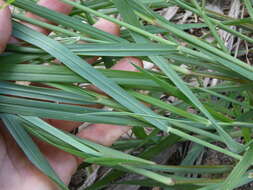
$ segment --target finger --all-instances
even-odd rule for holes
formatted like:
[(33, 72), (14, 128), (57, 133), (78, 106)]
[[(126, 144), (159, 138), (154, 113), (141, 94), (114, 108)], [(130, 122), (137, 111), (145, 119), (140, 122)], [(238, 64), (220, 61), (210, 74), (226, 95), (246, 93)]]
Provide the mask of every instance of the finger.
[[(131, 127), (124, 126), (120, 126), (105, 124), (94, 124), (85, 128), (78, 133), (79, 137), (87, 139), (103, 145), (108, 146), (112, 145), (121, 135), (125, 133), (131, 129)], [(143, 66), (143, 65), (142, 61), (136, 58), (132, 57), (128, 57), (120, 60), (116, 65), (112, 67), (112, 69), (117, 70), (137, 71), (135, 67), (131, 64), (135, 64), (141, 67)]]
[(84, 129), (78, 133), (78, 136), (103, 145), (106, 146), (111, 146), (120, 136), (128, 131), (131, 127), (105, 124), (93, 124)]
[[(126, 57), (118, 61), (115, 65), (110, 68), (113, 70), (118, 70), (129, 71), (133, 71), (138, 72), (138, 71), (132, 64), (136, 65), (140, 67), (143, 67), (143, 63), (140, 59), (132, 57)], [(103, 92), (103, 91), (96, 87), (92, 85), (85, 87), (90, 90), (91, 90), (100, 94), (106, 95), (107, 94)]]
[[(71, 12), (72, 8), (73, 7), (67, 4), (66, 4), (59, 0), (40, 0), (38, 3), (38, 5), (42, 6), (57, 12), (65, 14), (69, 14)], [(24, 23), (28, 26), (34, 29), (35, 30), (40, 32), (46, 35), (48, 35), (50, 32), (51, 31), (44, 28), (27, 23)], [(48, 20), (37, 15), (33, 14), (29, 12), (25, 14), (27, 15), (25, 16), (35, 19), (48, 23), (53, 24), (52, 22)]]
[(133, 66), (136, 65), (140, 67), (143, 67), (143, 63), (140, 59), (133, 57), (126, 57), (118, 61), (115, 65), (111, 67), (112, 70), (116, 70), (129, 71), (133, 71), (138, 72), (138, 69), (135, 69), (137, 68)]
[(108, 33), (113, 34), (111, 35), (119, 36), (120, 34), (120, 29), (119, 25), (116, 24), (107, 20), (100, 18), (102, 19), (100, 19), (92, 26), (96, 27), (96, 28)]
[[(101, 18), (101, 19), (98, 20), (93, 26), (105, 32), (109, 33), (113, 35), (119, 36), (120, 34), (120, 29), (119, 25), (116, 24), (107, 20)], [(98, 57), (94, 57), (92, 58), (86, 59), (87, 62), (91, 64), (92, 64), (97, 61)]]
[[(38, 3), (38, 5), (42, 6), (57, 12), (64, 14), (68, 14), (71, 12), (72, 8), (73, 7), (69, 5), (64, 3), (59, 0), (40, 0)], [(48, 35), (51, 31), (42, 27), (25, 22), (21, 22), (25, 25), (33, 29), (46, 35)], [(25, 15), (30, 18), (31, 18), (45, 22), (51, 24), (53, 24), (54, 23), (50, 21), (35, 14), (28, 12)], [(13, 37), (12, 36), (9, 42), (9, 43), (14, 44), (19, 42), (19, 40)]]
[(76, 172), (78, 165), (77, 159), (74, 156), (59, 149), (58, 148), (48, 144), (41, 141), (38, 144), (41, 151), (46, 157), (50, 164), (54, 170), (65, 184), (69, 184), (71, 179), (71, 176)]
[[(4, 50), (8, 41), (9, 41), (12, 29), (11, 20), (11, 13), (9, 7), (5, 7), (0, 9), (0, 52), (1, 54)], [(0, 0), (0, 8), (5, 2), (2, 0)]]

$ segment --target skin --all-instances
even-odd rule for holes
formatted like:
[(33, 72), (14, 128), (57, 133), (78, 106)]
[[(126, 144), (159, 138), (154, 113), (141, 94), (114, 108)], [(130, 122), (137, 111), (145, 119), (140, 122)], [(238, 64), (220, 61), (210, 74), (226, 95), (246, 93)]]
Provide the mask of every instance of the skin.
[[(0, 26), (4, 26), (5, 27), (0, 27), (0, 52), (2, 52), (5, 48), (6, 45), (9, 40), (11, 32), (11, 14), (8, 8), (7, 8), (0, 10)], [(3, 1), (0, 1), (0, 8), (3, 4)]]
[[(52, 182), (30, 163), (22, 152), (18, 147), (15, 142), (6, 130), (4, 125), (0, 120), (0, 190), (7, 190), (17, 189), (22, 190), (56, 190), (57, 186)], [(71, 177), (76, 170), (81, 160), (73, 156), (36, 139), (38, 146), (61, 179), (67, 184), (70, 182)], [(80, 131), (77, 135), (82, 138), (85, 138), (104, 145), (109, 146), (113, 144), (119, 137), (130, 129), (129, 127), (101, 124), (93, 124)], [(0, 10), (0, 53), (3, 52), (6, 45), (10, 39), (11, 35), (11, 14), (9, 8), (7, 7), (4, 9)], [(63, 3), (58, 0), (39, 0), (39, 4), (53, 10), (66, 14), (70, 14), (72, 7)], [(131, 57), (120, 59), (120, 61), (111, 69), (137, 71), (129, 62), (142, 66), (142, 62), (138, 59)], [(95, 27), (115, 35), (119, 35), (120, 31), (119, 27), (113, 23), (103, 20), (99, 20), (95, 25)], [(51, 125), (64, 130), (71, 130), (81, 124), (77, 122), (54, 120), (51, 119), (47, 120)], [(51, 31), (26, 23), (24, 24), (38, 31), (48, 35)], [(49, 21), (30, 13), (26, 13), (27, 16), (50, 23)], [(0, 0), (0, 5), (3, 4), (3, 0)]]

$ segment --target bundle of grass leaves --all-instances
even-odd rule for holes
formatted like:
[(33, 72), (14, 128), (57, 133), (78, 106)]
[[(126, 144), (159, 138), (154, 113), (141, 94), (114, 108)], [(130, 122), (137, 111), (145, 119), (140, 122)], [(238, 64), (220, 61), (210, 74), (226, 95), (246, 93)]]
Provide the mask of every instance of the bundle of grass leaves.
[[(239, 12), (242, 16), (235, 18), (206, 8), (206, 1), (186, 0), (92, 0), (76, 2), (65, 0), (61, 1), (74, 7), (70, 15), (64, 15), (41, 6), (30, 0), (17, 0), (11, 3), (15, 10), (13, 16), (13, 36), (20, 39), (22, 43), (9, 45), (5, 53), (0, 55), (0, 104), (1, 118), (9, 131), (31, 162), (62, 189), (68, 189), (52, 169), (31, 138), (36, 137), (56, 147), (85, 160), (81, 168), (88, 168), (95, 164), (108, 170), (86, 188), (92, 190), (108, 187), (113, 183), (146, 187), (158, 187), (169, 190), (176, 189), (231, 190), (249, 183), (253, 180), (250, 168), (253, 163), (252, 127), (253, 103), (253, 68), (250, 64), (252, 60), (252, 48), (253, 15), (252, 0), (230, 1), (240, 3)], [(109, 148), (77, 137), (70, 133), (55, 128), (43, 120), (45, 118), (72, 121), (109, 124), (133, 127), (130, 133)], [(138, 72), (110, 70), (117, 60), (125, 56), (134, 56), (153, 66), (145, 69), (137, 66)], [(99, 30), (92, 26), (99, 17), (118, 24), (123, 30), (120, 38)], [(233, 160), (225, 165), (206, 161), (211, 152)], [(50, 35), (46, 36), (23, 25), (20, 20), (54, 31)], [(58, 25), (52, 25), (24, 16), (23, 11), (29, 11), (51, 21)], [(84, 59), (91, 56), (101, 57), (91, 66)], [(108, 95), (85, 88), (88, 84), (93, 84)], [(79, 104), (89, 106), (100, 105), (110, 109), (88, 108)], [(222, 32), (234, 40), (232, 44), (227, 42)], [(190, 18), (189, 22), (178, 22), (181, 17)], [(26, 81), (36, 85), (25, 85), (21, 82), (12, 81)], [(168, 18), (164, 15), (168, 15), (176, 9), (175, 14)], [(173, 151), (181, 154), (176, 156)], [(85, 45), (79, 41), (86, 41)]]

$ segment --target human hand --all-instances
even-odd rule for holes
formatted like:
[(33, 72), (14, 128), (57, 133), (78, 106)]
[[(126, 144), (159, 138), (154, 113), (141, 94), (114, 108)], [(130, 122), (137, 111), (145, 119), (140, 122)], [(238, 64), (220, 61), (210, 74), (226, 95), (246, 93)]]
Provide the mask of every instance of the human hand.
[[(12, 190), (16, 189), (23, 190), (28, 190), (32, 189), (41, 190), (53, 190), (57, 189), (56, 185), (53, 183), (36, 168), (28, 160), (4, 127), (3, 123), (0, 123), (0, 190)], [(69, 183), (71, 177), (78, 167), (79, 160), (73, 156), (47, 144), (38, 141), (38, 146), (60, 178), (67, 184)], [(104, 124), (93, 124), (84, 129), (77, 134), (80, 138), (85, 138), (104, 145), (109, 146), (115, 141), (124, 133), (128, 131), (130, 127), (117, 126)], [(10, 38), (11, 32), (11, 14), (9, 8), (7, 7), (0, 11), (0, 53), (3, 51)], [(70, 13), (72, 8), (58, 0), (40, 0), (39, 4), (53, 10), (66, 14)], [(141, 61), (135, 58), (129, 57), (120, 60), (112, 69), (121, 70), (127, 70), (136, 71), (134, 67), (129, 62), (142, 65)], [(99, 20), (95, 25), (95, 27), (115, 35), (119, 35), (120, 31), (119, 27), (113, 23), (103, 20)], [(51, 120), (46, 120), (53, 126), (66, 130), (71, 130), (76, 127), (78, 127), (81, 123), (69, 121), (62, 121), (49, 119)], [(45, 29), (25, 23), (26, 25), (45, 34), (49, 34), (51, 32)], [(50, 22), (30, 13), (25, 14), (33, 18), (42, 20), (45, 22)], [(4, 2), (0, 0), (0, 4), (1, 6)]]

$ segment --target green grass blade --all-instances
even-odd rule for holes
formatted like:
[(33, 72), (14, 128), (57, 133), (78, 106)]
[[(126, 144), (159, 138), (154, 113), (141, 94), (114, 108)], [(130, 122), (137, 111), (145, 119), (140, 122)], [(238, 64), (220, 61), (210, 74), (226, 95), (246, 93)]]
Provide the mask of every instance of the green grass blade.
[(28, 54), (12, 53), (2, 53), (0, 57), (1, 65), (4, 64), (15, 64), (31, 61), (38, 58), (43, 55), (36, 54), (38, 55), (32, 54)]
[(229, 175), (222, 186), (221, 185), (221, 189), (227, 190), (231, 190), (235, 188), (238, 185), (239, 181), (243, 176), (249, 167), (252, 165), (253, 161), (253, 145), (250, 145), (249, 148), (243, 156), (241, 160), (240, 161)]
[(220, 37), (217, 31), (216, 30), (214, 23), (212, 23), (211, 19), (208, 17), (204, 9), (200, 7), (199, 3), (195, 0), (191, 0), (192, 2), (198, 10), (204, 21), (208, 26), (210, 30), (210, 31), (215, 39), (218, 43), (221, 49), (226, 53), (228, 53), (228, 50), (224, 44), (224, 42)]
[(253, 6), (252, 8), (253, 5), (251, 0), (243, 0), (244, 3), (246, 7), (251, 18), (251, 21), (253, 21)]
[(134, 167), (130, 166), (128, 166), (123, 164), (121, 165), (123, 168), (136, 173), (142, 175), (143, 175), (149, 178), (164, 184), (171, 186), (173, 186), (175, 183), (171, 178), (161, 175), (155, 173), (150, 171), (138, 168), (138, 169)]
[(66, 92), (61, 90), (45, 88), (31, 86), (27, 86), (19, 85), (13, 83), (7, 82), (0, 82), (0, 94), (10, 95), (23, 97), (37, 99), (49, 101), (54, 101), (63, 103), (82, 104), (95, 104), (95, 100), (97, 99), (87, 94), (81, 96), (70, 92)]
[(82, 44), (67, 46), (73, 52), (78, 55), (101, 56), (142, 56), (161, 55), (167, 55), (169, 51), (171, 53), (175, 53), (178, 51), (175, 46), (161, 45), (163, 44), (147, 43), (149, 42), (145, 43), (117, 43), (97, 44)]
[(62, 120), (78, 121), (82, 122), (99, 123), (103, 123), (120, 125), (127, 126), (142, 126), (147, 124), (137, 120), (129, 117), (119, 116), (102, 116), (98, 117), (95, 115), (84, 115), (84, 113), (97, 112), (103, 111), (99, 109), (87, 108), (80, 106), (67, 105), (54, 103), (38, 101), (11, 97), (5, 96), (0, 96), (0, 111), (5, 113), (9, 113), (16, 114), (22, 113), (22, 115), (31, 116), (35, 116), (43, 118), (48, 118)]
[[(83, 78), (69, 69), (64, 66), (59, 66), (51, 65), (50, 67), (41, 65), (21, 64), (2, 64), (0, 72), (0, 80), (22, 81), (39, 82), (49, 82), (72, 83), (88, 83), (89, 81)], [(124, 71), (111, 70), (99, 69), (95, 69), (100, 72), (118, 84), (122, 86), (126, 86), (128, 88), (158, 90), (163, 90), (156, 83), (144, 75), (138, 72)], [(158, 77), (162, 77), (159, 74)]]
[[(96, 43), (80, 44), (76, 44), (66, 45), (67, 48), (77, 55), (88, 56), (113, 56), (117, 57), (130, 56), (140, 56), (161, 55), (166, 55), (169, 53), (177, 53), (178, 51), (175, 46), (171, 46), (162, 44), (158, 44), (150, 42), (144, 43), (117, 43), (113, 42), (115, 43)], [(25, 47), (12, 45), (9, 45), (7, 50), (21, 53), (25, 53), (36, 54), (33, 56), (38, 56), (37, 54), (41, 53), (42, 55), (47, 53), (38, 48)], [(7, 62), (10, 55), (7, 54), (7, 55), (2, 58), (5, 62)]]
[(157, 99), (144, 94), (142, 94), (132, 91), (134, 92), (129, 92), (137, 98), (148, 103), (158, 107), (164, 109), (181, 116), (192, 120), (195, 121), (197, 121), (201, 123), (208, 124), (208, 120), (200, 116), (192, 114), (177, 107), (169, 104)]

